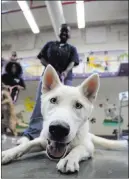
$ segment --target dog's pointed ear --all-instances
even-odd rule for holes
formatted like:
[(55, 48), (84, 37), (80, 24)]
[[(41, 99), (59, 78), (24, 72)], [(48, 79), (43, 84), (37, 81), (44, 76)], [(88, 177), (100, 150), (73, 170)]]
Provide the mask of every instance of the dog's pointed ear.
[(50, 65), (49, 64), (46, 68), (46, 69), (43, 76), (42, 85), (42, 93), (44, 93), (48, 92), (53, 89), (57, 87), (57, 86), (61, 84), (60, 80), (57, 73), (54, 68)]
[(96, 73), (92, 75), (85, 80), (79, 87), (79, 88), (83, 94), (89, 101), (94, 102), (95, 98), (96, 99), (100, 84), (100, 82), (99, 75)]

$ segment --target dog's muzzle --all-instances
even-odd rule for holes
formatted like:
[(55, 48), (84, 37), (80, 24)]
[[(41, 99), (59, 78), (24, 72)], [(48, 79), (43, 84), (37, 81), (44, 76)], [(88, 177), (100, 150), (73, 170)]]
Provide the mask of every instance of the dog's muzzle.
[(48, 142), (46, 150), (48, 157), (51, 159), (57, 160), (62, 158), (65, 157), (66, 153), (67, 155), (68, 147), (69, 143), (61, 143), (54, 141), (50, 140), (52, 141), (48, 140)]
[(68, 144), (66, 141), (66, 140), (69, 134), (70, 130), (70, 128), (68, 124), (64, 122), (56, 121), (54, 121), (50, 124), (49, 129), (49, 135), (48, 144), (46, 149), (48, 157), (52, 159), (58, 159), (62, 158), (66, 155), (68, 147), (69, 142)]

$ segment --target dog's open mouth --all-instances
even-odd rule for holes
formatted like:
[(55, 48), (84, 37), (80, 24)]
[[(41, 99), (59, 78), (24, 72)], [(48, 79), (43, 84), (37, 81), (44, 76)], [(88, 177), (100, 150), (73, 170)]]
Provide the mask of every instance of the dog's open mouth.
[(62, 158), (66, 155), (68, 147), (68, 144), (70, 143), (61, 143), (56, 141), (48, 140), (48, 142), (46, 150), (47, 154), (50, 159), (58, 159)]

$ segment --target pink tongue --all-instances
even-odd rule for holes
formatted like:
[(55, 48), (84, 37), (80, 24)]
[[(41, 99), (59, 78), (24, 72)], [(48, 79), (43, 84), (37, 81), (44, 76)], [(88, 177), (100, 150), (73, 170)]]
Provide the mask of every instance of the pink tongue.
[(57, 158), (61, 158), (64, 154), (66, 151), (66, 145), (64, 144), (59, 143), (52, 141), (51, 142), (51, 143), (47, 145), (47, 152), (50, 157)]

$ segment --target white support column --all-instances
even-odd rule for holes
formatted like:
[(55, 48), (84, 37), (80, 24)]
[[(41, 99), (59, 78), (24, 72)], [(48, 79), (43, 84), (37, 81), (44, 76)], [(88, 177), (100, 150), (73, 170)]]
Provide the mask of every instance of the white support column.
[(64, 23), (65, 23), (64, 12), (63, 14), (63, 9), (61, 1), (45, 1), (48, 11), (53, 27), (57, 38), (58, 38), (59, 30), (60, 25)]

